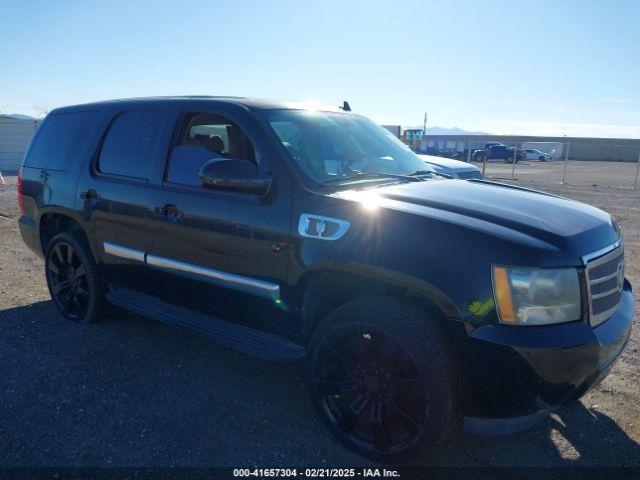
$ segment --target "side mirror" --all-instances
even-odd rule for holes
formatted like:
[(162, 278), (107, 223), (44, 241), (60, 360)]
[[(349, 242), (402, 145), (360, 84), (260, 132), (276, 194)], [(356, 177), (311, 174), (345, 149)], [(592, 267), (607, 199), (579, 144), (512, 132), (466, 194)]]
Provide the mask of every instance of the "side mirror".
[(214, 190), (254, 194), (254, 195), (263, 196), (269, 192), (271, 185), (271, 179), (264, 177), (258, 177), (256, 165), (251, 162), (244, 160), (221, 158), (215, 158), (204, 163), (199, 172), (200, 183), (202, 187)]

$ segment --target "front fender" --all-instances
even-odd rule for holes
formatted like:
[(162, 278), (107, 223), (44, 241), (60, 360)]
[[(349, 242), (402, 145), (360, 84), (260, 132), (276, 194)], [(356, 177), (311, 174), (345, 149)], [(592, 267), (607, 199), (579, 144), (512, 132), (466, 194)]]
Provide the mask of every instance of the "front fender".
[(463, 320), (463, 316), (454, 302), (441, 290), (419, 278), (413, 277), (404, 273), (372, 265), (355, 262), (326, 262), (322, 261), (309, 266), (299, 282), (304, 285), (306, 277), (315, 275), (319, 273), (330, 274), (349, 274), (353, 276), (376, 281), (405, 290), (411, 294), (428, 299), (438, 306), (446, 317), (456, 320)]
[[(479, 325), (497, 323), (491, 279), (491, 264), (498, 259), (512, 257), (514, 243), (503, 234), (502, 238), (494, 232), (475, 229), (469, 223), (453, 222), (445, 216), (427, 216), (390, 208), (366, 209), (358, 202), (306, 192), (295, 199), (293, 212), (292, 249), (290, 257), (289, 279), (290, 285), (297, 285), (308, 273), (325, 270), (346, 272), (380, 280), (426, 297), (438, 305), (448, 317)], [(348, 222), (350, 226), (344, 235), (334, 240), (319, 239), (303, 235), (298, 231), (298, 221), (306, 213)]]

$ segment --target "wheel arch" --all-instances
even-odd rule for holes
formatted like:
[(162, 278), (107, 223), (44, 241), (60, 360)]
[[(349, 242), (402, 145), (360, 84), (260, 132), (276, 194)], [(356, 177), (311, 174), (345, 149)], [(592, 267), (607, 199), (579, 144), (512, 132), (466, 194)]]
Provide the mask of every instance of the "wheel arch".
[(74, 231), (82, 234), (89, 245), (88, 236), (80, 220), (72, 214), (66, 211), (54, 209), (45, 212), (40, 216), (39, 223), (39, 231), (42, 250), (46, 255), (46, 249), (49, 243), (54, 236), (60, 233), (68, 231)]
[(301, 298), (300, 308), (305, 342), (309, 338), (318, 322), (330, 312), (354, 299), (369, 296), (385, 296), (410, 299), (425, 309), (439, 313), (442, 318), (461, 320), (462, 315), (452, 300), (435, 286), (423, 280), (398, 272), (374, 266), (358, 264), (334, 265), (336, 264), (318, 266), (306, 272), (298, 282)]

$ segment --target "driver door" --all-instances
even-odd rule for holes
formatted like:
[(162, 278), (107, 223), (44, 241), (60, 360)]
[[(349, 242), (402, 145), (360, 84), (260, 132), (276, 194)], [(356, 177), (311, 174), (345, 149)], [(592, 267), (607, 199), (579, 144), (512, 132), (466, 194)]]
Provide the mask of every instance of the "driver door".
[(185, 113), (182, 118), (161, 184), (152, 195), (153, 210), (150, 221), (155, 240), (147, 258), (148, 264), (154, 268), (164, 284), (163, 300), (177, 305), (229, 320), (250, 324), (268, 317), (264, 312), (273, 313), (281, 284), (286, 281), (289, 248), (291, 196), (278, 194), (266, 200), (247, 193), (215, 191), (200, 186), (198, 173), (203, 164), (214, 158), (242, 159), (256, 163), (259, 172), (266, 172), (267, 167), (254, 147), (254, 142), (245, 132), (242, 120), (220, 112), (202, 111)]

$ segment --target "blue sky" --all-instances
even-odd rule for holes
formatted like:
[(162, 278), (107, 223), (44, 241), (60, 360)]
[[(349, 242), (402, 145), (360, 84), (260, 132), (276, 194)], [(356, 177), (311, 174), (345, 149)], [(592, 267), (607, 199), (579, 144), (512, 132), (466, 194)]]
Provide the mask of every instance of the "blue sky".
[(0, 24), (0, 112), (34, 114), (61, 105), (121, 97), (173, 94), (237, 95), (319, 101), (336, 104), (347, 98), (354, 110), (382, 123), (421, 125), (424, 109), (429, 112), (429, 124), (500, 133), (640, 137), (640, 2), (615, 0), (449, 1), (269, 1), (265, 0), (203, 1), (22, 1), (2, 0)]

